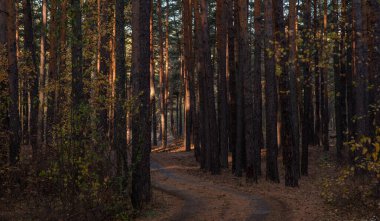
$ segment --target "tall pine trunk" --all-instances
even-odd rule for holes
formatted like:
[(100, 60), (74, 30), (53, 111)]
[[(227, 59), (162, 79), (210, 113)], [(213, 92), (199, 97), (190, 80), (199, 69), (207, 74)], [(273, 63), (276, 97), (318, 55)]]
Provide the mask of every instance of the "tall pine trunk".
[(9, 127), (10, 135), (9, 158), (10, 164), (12, 165), (16, 164), (19, 160), (20, 146), (20, 120), (19, 116), (18, 83), (17, 53), (16, 42), (16, 2), (13, 0), (8, 0), (6, 10), (8, 14), (7, 19), (7, 40), (8, 68), (7, 73), (8, 71), (9, 93), (10, 98), (9, 111)]
[(217, 31), (217, 41), (218, 63), (218, 108), (219, 142), (221, 156), (220, 159), (221, 163), (221, 167), (226, 168), (228, 167), (228, 138), (227, 115), (227, 99), (226, 70), (226, 50), (227, 33), (226, 26), (227, 28), (226, 11), (226, 3), (222, 0), (218, 0), (217, 3), (216, 19)]
[(278, 100), (276, 79), (275, 70), (275, 60), (274, 53), (275, 49), (274, 44), (275, 38), (274, 34), (273, 5), (271, 0), (265, 2), (265, 69), (265, 76), (266, 82), (265, 91), (265, 95), (266, 103), (265, 101), (266, 117), (266, 146), (267, 150), (266, 169), (266, 178), (274, 182), (279, 183), (279, 176), (277, 160), (278, 153), (277, 134), (277, 104)]
[(132, 194), (131, 199), (134, 208), (139, 209), (146, 203), (150, 201), (151, 197), (150, 161), (151, 141), (151, 136), (150, 91), (150, 72), (149, 67), (150, 55), (149, 45), (150, 41), (149, 19), (150, 15), (151, 5), (149, 0), (133, 0), (132, 5), (132, 31), (132, 95), (136, 100), (135, 106), (139, 110), (133, 115), (132, 122), (132, 164), (134, 167), (132, 171)]
[(255, 52), (254, 50), (254, 62), (253, 85), (254, 115), (253, 122), (254, 143), (255, 163), (255, 167), (257, 171), (257, 175), (261, 175), (261, 147), (262, 149), (264, 144), (263, 135), (262, 108), (263, 108), (262, 101), (262, 50), (263, 32), (262, 28), (263, 24), (262, 19), (262, 12), (261, 8), (262, 2), (261, 0), (255, 0), (254, 5), (254, 13), (255, 21), (254, 26), (255, 30), (254, 43)]

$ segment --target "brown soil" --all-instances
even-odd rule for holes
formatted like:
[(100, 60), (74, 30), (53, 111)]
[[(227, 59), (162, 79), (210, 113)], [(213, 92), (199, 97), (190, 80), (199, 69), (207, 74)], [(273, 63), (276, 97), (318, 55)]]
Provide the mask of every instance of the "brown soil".
[[(240, 178), (233, 176), (230, 170), (223, 170), (221, 174), (213, 176), (206, 172), (200, 170), (192, 152), (185, 152), (180, 140), (176, 141), (165, 150), (155, 147), (152, 154), (152, 184), (155, 190), (159, 192), (166, 209), (162, 209), (159, 202), (156, 208), (155, 216), (139, 219), (143, 220), (266, 220), (283, 220), (307, 221), (318, 220), (342, 220), (341, 213), (326, 204), (320, 196), (320, 187), (322, 182), (321, 173), (323, 161), (327, 156), (315, 147), (310, 149), (310, 171), (308, 177), (302, 177), (299, 188), (288, 188), (282, 184), (274, 184), (266, 181), (265, 176), (260, 179), (258, 184), (247, 184), (244, 177)], [(262, 170), (265, 175), (265, 165), (263, 161)], [(265, 151), (261, 157), (265, 162)], [(282, 181), (285, 174), (280, 174)], [(280, 166), (283, 160), (279, 159)], [(283, 167), (278, 169), (283, 172)]]

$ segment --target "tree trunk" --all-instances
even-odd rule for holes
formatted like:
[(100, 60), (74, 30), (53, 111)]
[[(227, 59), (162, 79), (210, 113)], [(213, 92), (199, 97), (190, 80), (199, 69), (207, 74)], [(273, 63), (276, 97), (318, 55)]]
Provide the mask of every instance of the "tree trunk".
[[(7, 74), (7, 66), (6, 61), (0, 65), (1, 75), (4, 78), (0, 82), (0, 94), (1, 92), (0, 101), (0, 135), (3, 140), (7, 139), (8, 125), (8, 107), (7, 88), (8, 86), (6, 78)], [(0, 30), (5, 30), (0, 32), (0, 56), (1, 60), (5, 60), (7, 55), (6, 51), (7, 37), (7, 7), (6, 0), (0, 0)], [(0, 145), (0, 166), (6, 165), (9, 160), (8, 157), (8, 148), (7, 143), (3, 142)]]
[(255, 22), (254, 26), (255, 30), (254, 47), (255, 48), (254, 55), (253, 95), (254, 105), (253, 103), (254, 111), (253, 125), (254, 143), (255, 163), (255, 167), (257, 170), (257, 175), (261, 175), (261, 147), (262, 149), (264, 144), (263, 137), (263, 133), (262, 110), (262, 83), (261, 85), (262, 77), (262, 42), (263, 32), (262, 28), (263, 24), (262, 19), (262, 12), (261, 8), (262, 2), (261, 0), (255, 0), (254, 5), (254, 12)]
[(164, 67), (164, 50), (163, 46), (164, 42), (163, 41), (162, 20), (162, 4), (161, 0), (157, 0), (157, 13), (158, 21), (159, 43), (159, 62), (160, 68), (159, 73), (160, 79), (160, 83), (161, 111), (160, 109), (161, 115), (161, 134), (162, 132), (161, 139), (161, 146), (166, 149), (167, 143), (167, 133), (166, 128), (167, 128), (166, 124), (167, 122), (166, 105), (166, 101), (165, 96), (166, 92), (165, 87), (166, 89), (165, 83), (166, 81)]
[[(380, 4), (378, 1), (374, 0), (370, 0), (369, 5), (372, 11), (372, 22), (371, 26), (373, 27), (372, 40), (373, 47), (372, 51), (371, 62), (370, 66), (374, 81), (374, 91), (373, 89), (374, 97), (374, 106), (379, 107), (380, 107), (380, 47), (379, 49), (380, 41)], [(375, 114), (374, 124), (378, 127), (380, 126), (380, 111), (376, 111)]]
[(37, 142), (37, 144), (38, 148), (42, 148), (44, 141), (43, 137), (44, 137), (43, 123), (44, 115), (45, 86), (46, 70), (46, 47), (45, 49), (46, 41), (46, 37), (47, 15), (47, 5), (46, 0), (42, 0), (42, 22), (41, 27), (40, 48), (40, 58), (39, 79), (39, 93), (38, 97), (39, 97), (38, 115)]
[(234, 5), (234, 1), (227, 1), (227, 12), (226, 12), (228, 28), (228, 37), (227, 41), (228, 45), (227, 53), (227, 66), (226, 68), (228, 72), (227, 74), (228, 98), (229, 113), (228, 117), (229, 117), (228, 121), (229, 129), (229, 149), (232, 153), (232, 171), (235, 172), (236, 164), (236, 156), (235, 151), (237, 142), (236, 141), (237, 134), (236, 131), (237, 127), (236, 126), (237, 121), (236, 120), (237, 111), (236, 104), (236, 81), (235, 76), (236, 78), (235, 47), (235, 35), (234, 10), (235, 6)]
[(314, 71), (315, 81), (315, 131), (315, 142), (313, 142), (317, 145), (320, 145), (321, 135), (321, 101), (320, 103), (321, 97), (320, 92), (321, 88), (320, 81), (320, 74), (321, 76), (319, 65), (320, 43), (319, 36), (320, 38), (319, 29), (319, 21), (318, 6), (319, 2), (318, 0), (314, 0), (314, 8), (313, 12), (314, 16), (313, 26), (314, 38), (314, 49), (315, 47), (314, 56), (314, 61), (315, 67)]
[(153, 145), (157, 146), (157, 132), (156, 105), (155, 84), (155, 76), (154, 55), (154, 46), (153, 25), (153, 13), (154, 9), (153, 5), (153, 1), (151, 1), (150, 23), (150, 74), (150, 101), (151, 105), (152, 123), (152, 127)]
[(267, 157), (266, 178), (274, 182), (279, 183), (279, 177), (277, 161), (278, 152), (277, 137), (277, 104), (278, 100), (276, 80), (275, 69), (275, 60), (274, 53), (275, 49), (274, 44), (275, 39), (274, 32), (273, 10), (273, 6), (272, 1), (265, 1), (265, 48), (265, 73), (266, 85), (265, 89), (266, 101), (265, 105), (266, 109), (266, 139)]
[[(257, 182), (257, 170), (255, 162), (256, 155), (254, 145), (253, 122), (253, 84), (252, 73), (250, 69), (250, 57), (248, 30), (248, 6), (246, 0), (239, 0), (238, 15), (239, 15), (238, 34), (238, 68), (239, 66), (238, 74), (240, 79), (242, 83), (242, 89), (243, 91), (241, 100), (243, 111), (243, 116), (242, 121), (244, 125), (244, 129), (242, 137), (243, 137), (245, 146), (241, 146), (242, 150), (244, 147), (246, 151), (246, 174), (248, 182)], [(237, 148), (240, 148), (238, 142)]]
[(282, 126), (281, 133), (281, 143), (283, 151), (283, 158), (285, 169), (285, 186), (295, 187), (298, 186), (298, 175), (299, 170), (297, 169), (299, 165), (296, 148), (298, 148), (297, 142), (299, 141), (295, 138), (297, 137), (294, 133), (299, 132), (294, 129), (295, 120), (294, 122), (296, 112), (292, 109), (295, 101), (292, 101), (292, 96), (294, 96), (296, 92), (294, 85), (292, 87), (292, 81), (295, 80), (296, 62), (296, 0), (290, 0), (289, 5), (289, 67), (289, 72), (282, 72), (280, 79), (280, 90), (281, 112), (281, 122)]
[(320, 78), (321, 88), (321, 111), (322, 117), (321, 115), (322, 131), (322, 143), (324, 151), (328, 151), (329, 149), (329, 116), (328, 93), (328, 63), (327, 46), (327, 0), (324, 0), (323, 5), (323, 22), (322, 43), (322, 47), (321, 45), (322, 51), (321, 50), (322, 60), (322, 70)]
[(220, 156), (221, 167), (228, 168), (228, 138), (227, 115), (227, 96), (226, 73), (226, 44), (227, 36), (226, 29), (227, 25), (226, 14), (226, 3), (222, 0), (218, 0), (217, 3), (216, 19), (217, 33), (217, 41), (218, 63), (218, 111), (219, 133), (219, 142), (221, 157)]
[(304, 81), (303, 112), (302, 129), (302, 149), (301, 172), (302, 175), (308, 175), (308, 157), (309, 153), (308, 149), (313, 140), (313, 121), (312, 86), (311, 61), (312, 58), (310, 50), (312, 46), (310, 42), (311, 40), (312, 29), (311, 24), (311, 0), (307, 0), (305, 4), (304, 19), (305, 23), (304, 32), (303, 31), (304, 36), (303, 37), (305, 41), (303, 47), (303, 55), (305, 58), (303, 63)]
[(138, 108), (138, 112), (133, 115), (132, 122), (132, 164), (134, 168), (132, 172), (132, 194), (131, 198), (133, 207), (136, 209), (141, 209), (144, 204), (150, 201), (151, 197), (150, 161), (151, 141), (151, 134), (150, 130), (151, 126), (150, 109), (150, 74), (149, 67), (150, 55), (149, 44), (150, 40), (149, 19), (150, 15), (151, 5), (149, 0), (132, 0), (132, 31), (132, 96), (136, 98), (136, 108)]
[(8, 63), (8, 71), (9, 93), (10, 98), (9, 111), (9, 129), (10, 133), (9, 160), (11, 165), (15, 164), (19, 161), (20, 145), (20, 120), (19, 115), (18, 84), (18, 76), (17, 59), (16, 36), (16, 2), (13, 0), (8, 0), (6, 10), (8, 14), (7, 21), (7, 41)]
[(367, 43), (365, 40), (365, 29), (363, 26), (363, 22), (364, 16), (362, 10), (362, 0), (353, 0), (352, 4), (353, 14), (353, 26), (355, 31), (354, 40), (355, 44), (354, 59), (354, 69), (353, 73), (355, 82), (355, 112), (356, 122), (355, 120), (356, 128), (356, 137), (357, 139), (363, 136), (367, 136), (369, 133), (368, 129), (369, 127), (368, 117), (367, 88), (368, 73), (367, 60), (367, 56), (368, 50)]

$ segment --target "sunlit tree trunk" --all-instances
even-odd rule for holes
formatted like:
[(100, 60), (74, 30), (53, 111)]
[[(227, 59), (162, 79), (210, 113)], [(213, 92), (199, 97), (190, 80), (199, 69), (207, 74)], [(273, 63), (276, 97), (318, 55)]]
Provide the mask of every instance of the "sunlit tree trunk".
[(155, 76), (154, 55), (154, 45), (153, 24), (153, 18), (154, 12), (153, 14), (154, 9), (153, 5), (153, 1), (151, 1), (150, 23), (150, 74), (150, 100), (151, 104), (152, 120), (152, 131), (153, 145), (157, 145), (157, 129), (156, 108), (156, 104), (155, 85)]

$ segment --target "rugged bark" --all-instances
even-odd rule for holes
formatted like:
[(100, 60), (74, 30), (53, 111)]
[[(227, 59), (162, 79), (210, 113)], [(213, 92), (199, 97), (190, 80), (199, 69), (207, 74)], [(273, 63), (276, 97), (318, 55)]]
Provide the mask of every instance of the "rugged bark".
[(16, 3), (14, 0), (10, 0), (5, 4), (7, 5), (6, 10), (8, 14), (7, 19), (7, 43), (8, 71), (9, 93), (10, 98), (9, 111), (9, 129), (10, 133), (9, 156), (9, 161), (11, 165), (15, 164), (19, 161), (20, 145), (20, 120), (19, 116), (18, 83), (17, 53), (16, 42)]
[(136, 100), (135, 107), (139, 110), (133, 115), (132, 122), (132, 165), (134, 165), (134, 169), (132, 171), (132, 194), (131, 199), (134, 208), (139, 209), (146, 203), (150, 201), (151, 197), (150, 161), (151, 141), (151, 136), (150, 91), (150, 72), (149, 67), (150, 55), (149, 44), (150, 40), (149, 19), (150, 15), (151, 5), (149, 0), (132, 0), (132, 31), (132, 95)]
[(265, 77), (266, 81), (265, 92), (266, 101), (265, 105), (266, 109), (266, 142), (267, 154), (266, 165), (267, 163), (266, 172), (266, 178), (274, 182), (279, 183), (279, 177), (277, 161), (278, 152), (277, 137), (277, 104), (278, 100), (275, 70), (275, 63), (274, 50), (275, 52), (274, 42), (275, 38), (274, 33), (273, 6), (272, 1), (265, 1), (265, 67)]

